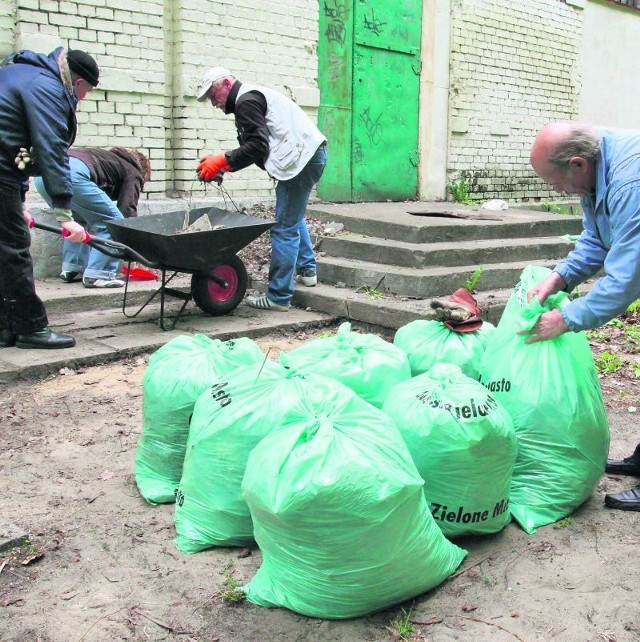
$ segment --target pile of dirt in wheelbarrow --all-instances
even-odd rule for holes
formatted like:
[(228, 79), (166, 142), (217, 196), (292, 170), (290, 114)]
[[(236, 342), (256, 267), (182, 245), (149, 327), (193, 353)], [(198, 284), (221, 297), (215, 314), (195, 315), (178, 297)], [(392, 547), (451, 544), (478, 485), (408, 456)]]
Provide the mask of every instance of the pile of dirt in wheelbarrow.
[[(255, 281), (267, 282), (271, 253), (271, 245), (269, 232), (266, 232), (240, 251), (237, 255), (243, 260), (250, 278)], [(273, 205), (263, 204), (257, 204), (251, 207), (240, 208), (242, 212), (259, 218), (275, 220), (275, 209)], [(306, 221), (312, 241), (315, 247), (324, 234), (327, 224), (319, 220), (307, 216)]]

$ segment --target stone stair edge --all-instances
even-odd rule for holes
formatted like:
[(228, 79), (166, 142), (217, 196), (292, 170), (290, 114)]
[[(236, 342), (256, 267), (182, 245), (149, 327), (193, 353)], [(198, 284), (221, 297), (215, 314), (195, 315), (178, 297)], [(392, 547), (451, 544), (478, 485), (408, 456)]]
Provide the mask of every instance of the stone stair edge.
[(344, 242), (362, 245), (388, 246), (391, 241), (395, 248), (415, 251), (436, 252), (452, 248), (471, 249), (490, 249), (496, 246), (496, 241), (502, 241), (501, 246), (526, 245), (548, 245), (564, 243), (568, 249), (572, 242), (564, 239), (559, 235), (528, 237), (520, 237), (477, 239), (469, 239), (458, 241), (414, 242), (371, 236), (363, 234), (345, 231), (333, 235), (320, 237), (318, 244), (318, 249), (322, 250), (322, 244), (336, 242)]
[(318, 262), (320, 280), (322, 277), (321, 271), (323, 265), (369, 272), (382, 272), (389, 274), (427, 278), (431, 276), (436, 276), (471, 273), (480, 268), (484, 271), (514, 269), (522, 270), (529, 265), (537, 265), (548, 267), (557, 263), (558, 259), (543, 259), (535, 261), (521, 261), (488, 263), (465, 265), (453, 267), (449, 266), (411, 267), (384, 264), (342, 257), (325, 256)]

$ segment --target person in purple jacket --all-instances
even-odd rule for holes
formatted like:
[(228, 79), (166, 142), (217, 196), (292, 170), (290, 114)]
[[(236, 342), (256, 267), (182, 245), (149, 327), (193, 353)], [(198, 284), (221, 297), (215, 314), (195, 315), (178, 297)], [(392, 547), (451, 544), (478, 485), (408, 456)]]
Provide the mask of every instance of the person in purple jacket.
[(0, 347), (16, 346), (20, 348), (68, 348), (76, 344), (73, 337), (49, 329), (46, 309), (36, 293), (30, 251), (30, 217), (25, 207), (29, 176), (42, 176), (47, 191), (50, 195), (54, 214), (71, 241), (82, 242), (86, 230), (72, 218), (71, 209), (72, 188), (67, 151), (75, 138), (77, 125), (75, 113), (78, 104), (99, 82), (99, 70), (95, 60), (86, 52), (59, 47), (47, 55), (25, 50), (16, 52), (5, 59), (0, 67)]

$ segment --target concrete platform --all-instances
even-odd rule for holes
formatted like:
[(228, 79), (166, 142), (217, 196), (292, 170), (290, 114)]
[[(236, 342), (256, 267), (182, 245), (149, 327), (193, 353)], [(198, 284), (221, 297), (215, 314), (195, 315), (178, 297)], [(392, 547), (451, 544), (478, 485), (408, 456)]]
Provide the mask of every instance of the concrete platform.
[[(580, 217), (531, 210), (511, 209), (497, 212), (451, 203), (424, 203), (416, 202), (339, 204), (312, 202), (308, 214), (323, 221), (343, 223), (346, 229), (340, 240), (325, 238), (328, 252), (320, 245), (318, 272), (321, 282), (315, 288), (298, 288), (290, 312), (258, 311), (243, 304), (224, 317), (208, 317), (190, 301), (185, 315), (172, 331), (164, 331), (158, 326), (159, 303), (153, 302), (135, 318), (128, 318), (122, 311), (123, 290), (85, 289), (80, 283), (64, 284), (56, 278), (39, 278), (36, 289), (46, 305), (52, 328), (75, 335), (78, 344), (70, 350), (24, 350), (13, 348), (0, 349), (0, 381), (7, 382), (22, 377), (43, 376), (63, 368), (90, 365), (142, 353), (151, 353), (176, 335), (198, 333), (222, 340), (243, 336), (255, 337), (277, 332), (295, 332), (305, 328), (323, 326), (347, 319), (366, 327), (385, 328), (391, 332), (416, 319), (433, 317), (429, 297), (445, 295), (462, 286), (478, 265), (485, 265), (486, 279), (477, 298), (486, 320), (496, 324), (521, 268), (528, 262), (552, 265), (548, 258), (535, 261), (534, 247), (562, 255), (560, 236), (581, 231)], [(156, 282), (131, 282), (127, 313), (133, 313), (157, 286)], [(188, 204), (170, 199), (146, 202), (140, 215), (171, 211)], [(190, 275), (180, 276), (171, 286), (189, 292)], [(50, 242), (52, 234), (43, 233), (42, 243)], [(196, 206), (221, 205), (216, 202), (198, 202)], [(264, 282), (249, 286), (264, 291)], [(518, 263), (518, 248), (526, 253)]]

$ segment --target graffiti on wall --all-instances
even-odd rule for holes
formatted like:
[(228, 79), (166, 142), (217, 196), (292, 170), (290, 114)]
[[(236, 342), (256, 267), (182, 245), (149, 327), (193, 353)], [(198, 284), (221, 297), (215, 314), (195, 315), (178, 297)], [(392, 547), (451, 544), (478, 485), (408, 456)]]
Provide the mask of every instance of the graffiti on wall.
[(344, 45), (346, 41), (346, 33), (345, 22), (348, 16), (349, 9), (346, 3), (341, 3), (336, 0), (325, 0), (324, 7), (324, 14), (326, 18), (326, 22), (327, 26), (324, 33), (328, 41)]

